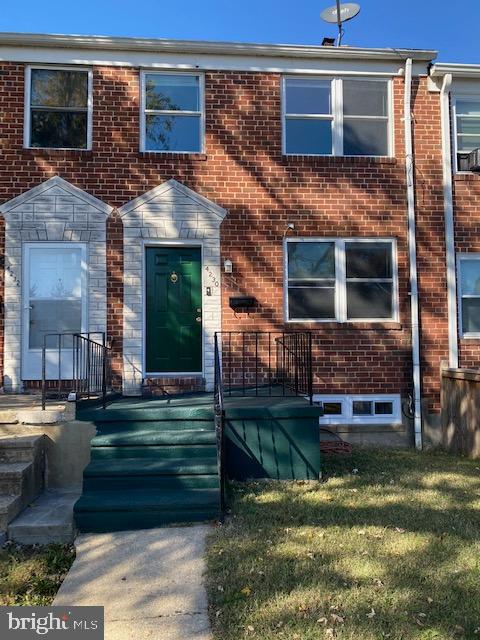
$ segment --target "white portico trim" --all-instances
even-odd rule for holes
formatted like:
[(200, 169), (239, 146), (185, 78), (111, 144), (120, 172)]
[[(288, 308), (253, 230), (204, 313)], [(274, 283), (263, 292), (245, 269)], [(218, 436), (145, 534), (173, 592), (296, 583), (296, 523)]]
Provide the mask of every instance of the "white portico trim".
[(220, 226), (228, 211), (173, 179), (170, 179), (120, 208), (119, 212), (124, 226), (124, 326), (123, 349), (123, 394), (128, 395), (140, 395), (142, 382), (145, 377), (144, 337), (145, 317), (144, 293), (145, 287), (144, 258), (145, 246), (170, 244), (174, 246), (185, 244), (202, 247), (203, 364), (203, 373), (207, 389), (213, 388), (214, 364), (214, 332), (221, 329), (220, 246)]
[(60, 177), (56, 176), (1, 205), (0, 212), (5, 217), (5, 284), (4, 303), (5, 311), (4, 366), (4, 386), (6, 391), (15, 392), (22, 391), (22, 379), (30, 379), (22, 374), (22, 345), (26, 338), (25, 329), (28, 325), (24, 300), (27, 284), (24, 278), (24, 247), (28, 245), (51, 247), (81, 245), (84, 249), (86, 278), (86, 330), (94, 332), (106, 332), (107, 319), (106, 298), (106, 220), (113, 208)]

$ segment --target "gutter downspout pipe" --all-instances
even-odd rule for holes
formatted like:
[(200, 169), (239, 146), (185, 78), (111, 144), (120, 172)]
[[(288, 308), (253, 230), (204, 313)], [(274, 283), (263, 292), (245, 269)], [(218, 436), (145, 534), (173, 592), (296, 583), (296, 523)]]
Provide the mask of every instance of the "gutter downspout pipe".
[(408, 238), (410, 282), (411, 323), (412, 343), (413, 385), (414, 407), (414, 427), (415, 445), (418, 450), (422, 449), (422, 417), (421, 394), (420, 347), (419, 322), (419, 304), (416, 235), (414, 178), (414, 163), (412, 135), (411, 93), (412, 83), (412, 59), (408, 58), (405, 63), (404, 106), (405, 159), (406, 165), (407, 200), (408, 224)]
[(446, 73), (443, 79), (440, 95), (442, 143), (443, 189), (446, 262), (447, 288), (448, 323), (449, 357), (449, 367), (458, 369), (458, 345), (457, 312), (456, 270), (455, 253), (455, 238), (452, 179), (452, 163), (450, 129), (450, 116), (449, 93), (452, 82), (452, 74)]

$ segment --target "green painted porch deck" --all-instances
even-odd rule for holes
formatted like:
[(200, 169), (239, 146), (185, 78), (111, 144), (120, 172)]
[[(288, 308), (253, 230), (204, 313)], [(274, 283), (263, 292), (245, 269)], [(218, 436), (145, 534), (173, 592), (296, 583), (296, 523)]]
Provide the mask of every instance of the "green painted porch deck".
[[(144, 399), (132, 397), (117, 398), (105, 407), (79, 406), (76, 419), (94, 422), (98, 431), (91, 444), (91, 463), (85, 468), (83, 494), (75, 506), (76, 523), (82, 531), (101, 531), (156, 526), (171, 523), (211, 520), (219, 515), (219, 481), (217, 459), (217, 442), (214, 420), (214, 399), (212, 393), (196, 393), (177, 396)], [(281, 397), (265, 395), (239, 396), (225, 397), (226, 466), (228, 478), (239, 480), (258, 478), (287, 479), (318, 479), (320, 471), (319, 428), (319, 408), (296, 396)]]

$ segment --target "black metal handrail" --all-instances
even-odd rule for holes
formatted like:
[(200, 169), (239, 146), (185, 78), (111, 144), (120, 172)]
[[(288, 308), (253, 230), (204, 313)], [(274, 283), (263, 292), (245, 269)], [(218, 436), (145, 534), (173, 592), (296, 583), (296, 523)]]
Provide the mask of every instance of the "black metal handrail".
[(214, 337), (214, 414), (217, 447), (217, 460), (219, 473), (220, 489), (220, 514), (224, 515), (226, 504), (226, 499), (225, 495), (226, 489), (226, 471), (225, 448), (225, 420), (224, 397), (224, 391), (222, 377), (221, 360), (217, 333)]
[[(86, 333), (53, 333), (45, 334), (43, 338), (42, 357), (42, 409), (45, 410), (46, 406), (48, 380), (56, 381), (56, 392), (59, 399), (74, 392), (76, 401), (83, 397), (89, 398), (93, 395), (100, 395), (105, 409), (108, 392), (111, 388), (110, 348), (106, 343), (106, 336), (104, 332), (90, 332)], [(47, 352), (56, 352), (58, 358), (57, 373), (55, 377), (47, 376)], [(71, 373), (66, 380), (62, 377), (64, 373), (61, 368), (66, 366)], [(71, 358), (71, 362), (67, 364), (64, 359)]]
[(313, 405), (312, 338), (310, 331), (279, 331), (275, 332), (257, 331), (222, 331), (216, 333), (216, 343), (221, 361), (220, 371), (225, 396), (301, 396), (306, 397)]

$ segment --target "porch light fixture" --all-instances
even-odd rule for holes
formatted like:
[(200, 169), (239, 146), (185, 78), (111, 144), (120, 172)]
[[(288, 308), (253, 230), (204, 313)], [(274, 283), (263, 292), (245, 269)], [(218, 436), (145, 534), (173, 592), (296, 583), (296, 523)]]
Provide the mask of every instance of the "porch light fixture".
[(224, 261), (224, 272), (230, 274), (233, 272), (233, 264), (231, 260), (228, 259)]

